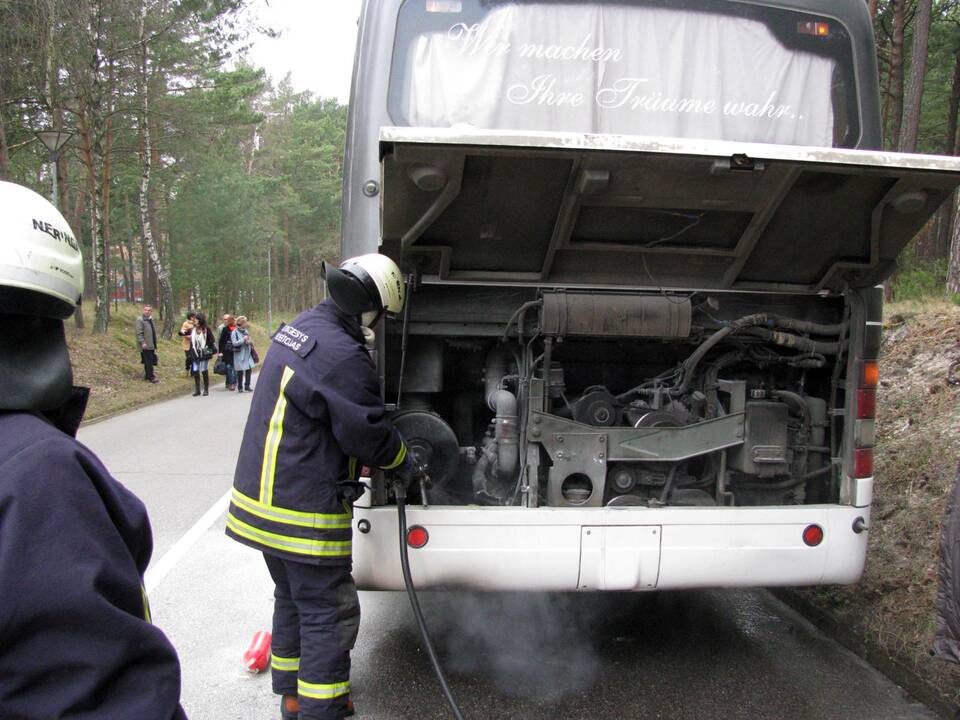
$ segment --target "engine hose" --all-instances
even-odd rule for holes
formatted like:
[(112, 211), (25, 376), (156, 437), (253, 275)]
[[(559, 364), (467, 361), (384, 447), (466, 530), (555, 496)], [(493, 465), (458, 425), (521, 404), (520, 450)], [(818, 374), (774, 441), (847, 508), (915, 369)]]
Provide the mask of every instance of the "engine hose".
[(762, 490), (775, 491), (791, 489), (805, 483), (810, 480), (820, 477), (827, 474), (833, 469), (829, 464), (800, 476), (779, 482), (764, 483), (760, 482), (735, 482), (737, 490)]
[(825, 324), (774, 315), (771, 315), (768, 324), (773, 327), (777, 327), (804, 333), (808, 333), (817, 335), (838, 336), (845, 335), (847, 327), (845, 323), (833, 324)]
[(405, 499), (406, 499), (406, 490), (400, 482), (394, 486), (396, 496), (399, 520), (400, 559), (405, 586), (425, 646), (436, 676), (454, 717), (458, 720), (463, 720), (463, 716), (457, 704), (447, 683), (429, 635), (423, 615), (420, 607), (411, 575), (406, 537), (407, 531)]
[(685, 394), (688, 390), (692, 381), (696, 367), (709, 350), (727, 336), (767, 322), (768, 318), (767, 314), (755, 314), (742, 317), (716, 332), (699, 346), (687, 359), (682, 365), (683, 376), (679, 386), (670, 390), (670, 394), (675, 396)]
[(817, 353), (825, 355), (837, 355), (841, 349), (841, 342), (831, 342), (815, 341), (798, 335), (757, 327), (753, 327), (746, 330), (747, 333), (784, 347), (792, 348), (807, 352)]
[(668, 504), (670, 496), (674, 488), (674, 483), (679, 466), (679, 463), (675, 463), (669, 470), (660, 499), (660, 504), (664, 505)]

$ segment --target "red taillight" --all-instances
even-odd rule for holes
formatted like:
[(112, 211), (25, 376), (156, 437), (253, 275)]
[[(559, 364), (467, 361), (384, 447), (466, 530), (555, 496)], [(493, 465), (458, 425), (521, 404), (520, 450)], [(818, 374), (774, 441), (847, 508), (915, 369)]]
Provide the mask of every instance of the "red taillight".
[(421, 526), (413, 526), (408, 529), (406, 537), (408, 546), (417, 549), (424, 547), (429, 540), (429, 535), (426, 529)]
[(876, 415), (876, 390), (865, 389), (857, 390), (857, 419), (873, 419)]
[(814, 524), (806, 527), (803, 532), (802, 537), (804, 543), (808, 546), (813, 547), (817, 546), (822, 542), (824, 535), (823, 529), (818, 525)]
[(865, 478), (873, 476), (873, 448), (859, 448), (854, 450), (854, 478)]

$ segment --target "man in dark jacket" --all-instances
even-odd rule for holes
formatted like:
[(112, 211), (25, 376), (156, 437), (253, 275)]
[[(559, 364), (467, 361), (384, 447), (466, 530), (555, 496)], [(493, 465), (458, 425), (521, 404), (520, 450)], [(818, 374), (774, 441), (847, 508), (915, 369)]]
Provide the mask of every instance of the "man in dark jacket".
[(397, 313), (403, 306), (404, 285), (399, 269), (387, 256), (372, 254), (348, 260), (338, 268), (325, 268), (330, 299), (299, 315), (274, 335), (255, 390), (238, 461), (226, 532), (233, 539), (262, 551), (276, 588), (271, 666), (274, 692), (281, 695), (281, 717), (305, 720), (340, 720), (353, 712), (349, 696), (350, 653), (358, 632), (360, 609), (351, 573), (351, 513), (349, 484), (357, 480), (361, 465), (392, 470), (408, 480), (413, 471), (413, 460), (395, 426), (386, 418), (377, 375), (364, 343), (363, 327), (372, 327), (384, 312)]
[(143, 305), (142, 315), (137, 317), (135, 325), (135, 334), (141, 353), (141, 362), (144, 366), (145, 380), (154, 383), (159, 382), (155, 376), (154, 369), (156, 362), (157, 335), (154, 321), (152, 317), (152, 305)]
[(142, 578), (153, 550), (150, 529), (144, 505), (113, 478), (93, 454), (74, 439), (87, 398), (87, 389), (74, 387), (63, 325), (81, 299), (83, 284), (82, 258), (76, 242), (62, 216), (42, 197), (23, 187), (0, 181), (0, 338), (0, 478), (0, 718), (7, 720), (78, 717), (105, 719), (186, 720), (179, 703), (180, 671), (176, 653), (163, 633), (152, 624)]
[(960, 466), (951, 497), (948, 503), (941, 540), (935, 638), (932, 651), (938, 658), (955, 663), (960, 663)]

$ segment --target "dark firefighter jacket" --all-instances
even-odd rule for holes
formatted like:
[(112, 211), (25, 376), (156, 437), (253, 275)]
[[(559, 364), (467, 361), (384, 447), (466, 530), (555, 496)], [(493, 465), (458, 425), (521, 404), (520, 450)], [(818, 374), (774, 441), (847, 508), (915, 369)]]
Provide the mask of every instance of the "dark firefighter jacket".
[(933, 646), (934, 655), (944, 660), (960, 664), (960, 466), (957, 474), (952, 495), (948, 503), (941, 540), (935, 638)]
[(0, 412), (0, 718), (7, 720), (32, 720), (40, 718), (184, 720), (185, 716), (179, 705), (180, 671), (175, 651), (163, 633), (151, 624), (149, 610), (141, 579), (152, 553), (151, 531), (144, 505), (114, 479), (88, 449), (44, 419), (26, 412)]
[(366, 350), (359, 322), (328, 300), (303, 313), (275, 334), (257, 383), (239, 455), (226, 531), (231, 538), (273, 555), (314, 564), (349, 564), (351, 560), (351, 509), (338, 494), (338, 483), (356, 479), (361, 465), (391, 469), (402, 464), (407, 450), (397, 430), (386, 417), (375, 367)]

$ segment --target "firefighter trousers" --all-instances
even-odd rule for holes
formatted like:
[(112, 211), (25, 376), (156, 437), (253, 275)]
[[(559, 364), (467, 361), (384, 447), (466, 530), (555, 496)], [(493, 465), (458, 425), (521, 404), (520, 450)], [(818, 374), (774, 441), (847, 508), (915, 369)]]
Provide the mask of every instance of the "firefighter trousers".
[(301, 720), (340, 720), (345, 717), (350, 688), (350, 652), (354, 646), (359, 628), (360, 610), (357, 592), (348, 565), (315, 565), (288, 560), (264, 554), (268, 569), (275, 584), (271, 670), (273, 691), (278, 694), (299, 696)]

